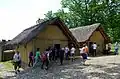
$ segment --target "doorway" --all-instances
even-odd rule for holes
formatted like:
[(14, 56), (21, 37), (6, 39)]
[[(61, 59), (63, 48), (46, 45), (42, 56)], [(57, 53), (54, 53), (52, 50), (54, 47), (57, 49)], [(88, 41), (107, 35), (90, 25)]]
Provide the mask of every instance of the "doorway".
[(59, 56), (60, 48), (60, 44), (54, 44), (54, 46), (56, 49), (56, 54), (58, 58)]
[(60, 49), (60, 44), (54, 44), (54, 46), (56, 49)]
[(92, 55), (93, 53), (93, 47), (92, 46), (93, 42), (89, 42), (89, 47), (88, 45), (89, 49), (89, 54)]

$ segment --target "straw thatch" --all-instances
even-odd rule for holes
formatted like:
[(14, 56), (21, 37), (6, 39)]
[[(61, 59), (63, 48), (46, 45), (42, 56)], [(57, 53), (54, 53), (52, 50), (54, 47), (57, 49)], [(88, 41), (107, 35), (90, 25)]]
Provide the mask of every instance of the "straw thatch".
[(80, 44), (78, 44), (76, 39), (75, 38), (64, 23), (62, 21), (60, 18), (54, 18), (43, 22), (31, 27), (26, 29), (14, 38), (12, 38), (14, 39), (7, 43), (8, 44), (24, 44), (30, 41), (37, 36), (40, 32), (41, 31), (48, 25), (58, 25), (59, 27), (64, 33), (68, 38), (74, 42), (74, 44), (78, 46)]
[(94, 31), (95, 31), (99, 28), (101, 27), (103, 35), (105, 39), (108, 39), (108, 37), (106, 33), (104, 32), (103, 28), (102, 28), (100, 23), (96, 23), (96, 24), (89, 25), (75, 28), (70, 29), (70, 30), (74, 36), (77, 40), (79, 42), (84, 42), (88, 40), (89, 40), (89, 39), (92, 35)]

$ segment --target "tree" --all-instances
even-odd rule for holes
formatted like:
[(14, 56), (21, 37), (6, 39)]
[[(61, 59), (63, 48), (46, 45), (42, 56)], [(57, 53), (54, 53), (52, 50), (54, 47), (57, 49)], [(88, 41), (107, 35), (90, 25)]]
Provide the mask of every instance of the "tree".
[[(95, 23), (100, 23), (104, 26), (105, 32), (109, 34), (112, 37), (110, 38), (114, 38), (113, 41), (114, 41), (118, 40), (120, 35), (120, 31), (117, 29), (120, 29), (120, 1), (118, 0), (63, 0), (61, 1), (62, 9), (60, 9), (56, 12), (54, 13), (51, 11), (50, 11), (46, 14), (46, 18), (59, 17), (66, 23), (69, 28), (79, 27), (82, 26), (89, 25)], [(65, 12), (64, 9), (67, 8), (68, 10), (68, 12)]]

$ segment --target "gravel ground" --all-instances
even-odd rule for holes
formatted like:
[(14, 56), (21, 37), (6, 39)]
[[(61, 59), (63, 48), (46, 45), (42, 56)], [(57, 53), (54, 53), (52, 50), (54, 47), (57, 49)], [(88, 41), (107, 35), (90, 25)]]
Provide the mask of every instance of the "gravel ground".
[(73, 62), (69, 61), (65, 61), (64, 64), (65, 65), (60, 66), (59, 63), (53, 63), (49, 66), (51, 66), (48, 71), (44, 70), (41, 70), (39, 66), (33, 69), (34, 68), (29, 68), (29, 69), (18, 74), (17, 75), (7, 76), (6, 79), (8, 78), (9, 79), (120, 79), (120, 56), (104, 56), (100, 57), (90, 57), (86, 62), (87, 66), (86, 64), (85, 66), (80, 63), (81, 60), (79, 59), (77, 59)]

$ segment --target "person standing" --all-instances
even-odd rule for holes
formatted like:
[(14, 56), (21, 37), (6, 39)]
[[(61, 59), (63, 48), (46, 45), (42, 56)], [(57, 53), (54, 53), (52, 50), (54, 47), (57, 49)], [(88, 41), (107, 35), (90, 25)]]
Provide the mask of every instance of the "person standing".
[(13, 58), (14, 64), (15, 73), (18, 74), (16, 73), (21, 71), (19, 69), (21, 66), (21, 57), (19, 52), (18, 51), (14, 54)]
[(54, 52), (55, 50), (55, 62), (57, 62), (58, 54), (59, 52), (57, 48), (55, 46)]
[(118, 55), (119, 45), (117, 41), (115, 44), (115, 55)]
[(96, 54), (97, 44), (95, 43), (92, 45), (93, 49), (93, 55), (95, 58)]
[(106, 53), (108, 56), (108, 44), (106, 44)]
[(84, 48), (85, 46), (85, 52), (88, 58), (88, 54), (89, 50), (87, 45), (85, 43)]
[(49, 56), (50, 50), (49, 49), (45, 49), (47, 50), (41, 54), (41, 58), (42, 62), (41, 69), (44, 69), (44, 65), (45, 64), (46, 64), (46, 68), (45, 69), (47, 70), (48, 70), (49, 60)]
[(82, 48), (80, 48), (80, 54), (82, 57), (82, 64), (85, 65), (85, 60), (86, 62), (87, 58), (86, 48), (84, 44)]
[(28, 65), (29, 67), (33, 66), (33, 52), (30, 52), (29, 55), (29, 64)]
[(68, 57), (69, 53), (68, 55), (69, 49), (67, 45), (65, 48), (65, 57), (67, 61), (68, 59)]
[(64, 48), (61, 48), (59, 56), (60, 56), (60, 64), (63, 65), (64, 55), (64, 51), (65, 53)]
[(76, 49), (75, 49), (73, 45), (70, 51), (72, 59), (72, 62), (74, 60), (75, 52)]
[(34, 68), (36, 64), (37, 66), (38, 61), (39, 63), (41, 58), (40, 52), (38, 47), (36, 53), (35, 57), (35, 61), (33, 66)]
[(111, 43), (108, 43), (108, 50), (110, 53), (112, 45)]

